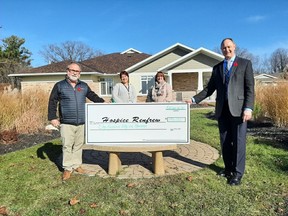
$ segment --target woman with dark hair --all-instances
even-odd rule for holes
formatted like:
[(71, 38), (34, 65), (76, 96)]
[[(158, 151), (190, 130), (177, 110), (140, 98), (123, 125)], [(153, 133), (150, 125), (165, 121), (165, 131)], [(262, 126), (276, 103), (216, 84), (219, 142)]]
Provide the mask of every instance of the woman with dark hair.
[(170, 85), (166, 81), (165, 76), (163, 72), (157, 72), (156, 76), (155, 77), (155, 85), (150, 89), (149, 89), (147, 97), (146, 102), (171, 102), (172, 100), (172, 89)]
[(122, 71), (120, 74), (120, 76), (121, 82), (116, 84), (113, 88), (112, 95), (112, 101), (116, 103), (136, 103), (137, 101), (137, 97), (135, 89), (129, 82), (129, 75), (126, 71)]

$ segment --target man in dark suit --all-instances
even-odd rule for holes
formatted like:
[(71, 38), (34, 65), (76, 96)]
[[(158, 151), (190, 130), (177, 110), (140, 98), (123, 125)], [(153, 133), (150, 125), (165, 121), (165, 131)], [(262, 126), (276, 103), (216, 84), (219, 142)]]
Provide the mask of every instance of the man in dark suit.
[(252, 65), (251, 61), (237, 56), (235, 54), (236, 45), (231, 38), (225, 38), (221, 43), (221, 49), (225, 59), (221, 62), (213, 67), (212, 75), (206, 87), (202, 91), (186, 102), (191, 103), (198, 103), (213, 94), (215, 90), (217, 91), (215, 115), (218, 120), (218, 124), (220, 135), (220, 139), (222, 150), (222, 154), (224, 162), (225, 168), (219, 175), (227, 178), (227, 183), (233, 186), (241, 184), (241, 179), (244, 174), (246, 154), (246, 141), (247, 121), (252, 118), (252, 112), (254, 105), (254, 79)]

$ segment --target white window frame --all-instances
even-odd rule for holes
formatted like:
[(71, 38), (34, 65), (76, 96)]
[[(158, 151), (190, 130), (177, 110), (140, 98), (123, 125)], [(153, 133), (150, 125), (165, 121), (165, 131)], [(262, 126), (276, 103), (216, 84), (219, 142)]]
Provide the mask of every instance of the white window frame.
[[(145, 95), (146, 94), (147, 94), (149, 89), (150, 89), (153, 84), (154, 86), (155, 76), (153, 75), (143, 75), (142, 74), (140, 83), (141, 89), (141, 94)], [(144, 90), (143, 86), (144, 88), (143, 84), (145, 82), (146, 87), (145, 85), (146, 90), (144, 93), (143, 90), (144, 92), (143, 88)]]
[[(113, 80), (113, 78), (101, 77), (103, 78), (99, 78), (100, 82), (99, 81), (100, 85), (100, 89), (101, 95), (109, 96), (112, 95), (112, 91), (114, 83)], [(105, 92), (103, 92), (103, 88), (105, 89)], [(102, 85), (104, 85), (104, 86), (102, 89)]]

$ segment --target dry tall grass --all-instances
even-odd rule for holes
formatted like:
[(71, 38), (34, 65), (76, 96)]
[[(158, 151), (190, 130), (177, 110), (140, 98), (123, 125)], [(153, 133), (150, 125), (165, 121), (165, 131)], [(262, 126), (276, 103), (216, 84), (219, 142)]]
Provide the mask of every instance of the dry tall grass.
[(276, 85), (257, 85), (256, 88), (256, 99), (255, 114), (260, 120), (261, 118), (262, 117), (266, 117), (271, 118), (274, 124), (280, 127), (284, 127), (288, 126), (288, 82), (282, 82), (284, 83), (279, 83)]
[(1, 93), (0, 96), (0, 131), (9, 130), (16, 127), (17, 133), (36, 133), (44, 129), (44, 128), (47, 123), (47, 107), (49, 95), (41, 91), (31, 92), (24, 95), (20, 93), (9, 94), (5, 94)]
[[(47, 109), (49, 94), (46, 92), (39, 91), (35, 92), (31, 92), (23, 95), (21, 93), (7, 94), (0, 93), (0, 131), (9, 130), (16, 128), (18, 133), (36, 133), (44, 129), (45, 125), (48, 125), (47, 114)], [(288, 82), (283, 82), (276, 85), (256, 85), (256, 102), (255, 109), (253, 113), (256, 120), (261, 121), (263, 117), (271, 118), (275, 125), (287, 127), (288, 125)]]

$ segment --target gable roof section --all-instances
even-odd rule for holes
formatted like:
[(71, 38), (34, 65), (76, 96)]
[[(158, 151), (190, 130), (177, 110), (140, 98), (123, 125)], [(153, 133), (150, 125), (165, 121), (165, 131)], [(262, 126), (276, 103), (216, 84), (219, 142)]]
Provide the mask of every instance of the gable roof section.
[(130, 48), (126, 50), (120, 53), (120, 54), (131, 53), (143, 53), (133, 48)]
[(201, 47), (196, 50), (178, 59), (173, 62), (170, 63), (163, 67), (158, 69), (158, 71), (162, 71), (164, 72), (176, 66), (188, 61), (189, 60), (196, 56), (200, 54), (203, 54), (207, 56), (215, 59), (219, 61), (219, 62), (223, 60), (224, 58), (224, 56), (217, 53), (209, 50), (205, 48)]
[(261, 80), (268, 79), (278, 79), (278, 77), (267, 74), (257, 74), (259, 75), (255, 75), (254, 78), (257, 79)]
[(137, 63), (126, 69), (127, 72), (130, 73), (138, 69), (139, 68), (144, 66), (162, 57), (167, 54), (172, 52), (177, 49), (180, 49), (184, 51), (185, 52), (190, 53), (194, 51), (194, 49), (179, 43), (177, 43), (173, 45), (153, 55), (148, 58), (147, 58), (142, 61)]

